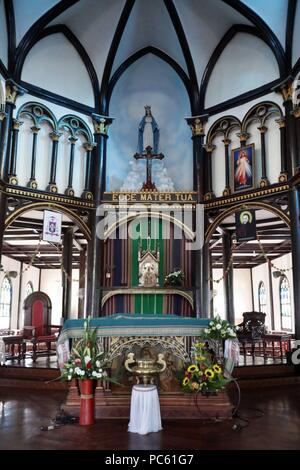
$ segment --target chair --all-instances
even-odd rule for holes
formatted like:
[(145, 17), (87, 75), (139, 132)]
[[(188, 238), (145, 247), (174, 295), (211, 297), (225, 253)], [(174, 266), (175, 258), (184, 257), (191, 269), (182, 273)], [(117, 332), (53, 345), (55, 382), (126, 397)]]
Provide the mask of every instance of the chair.
[(40, 291), (38, 291), (29, 295), (24, 302), (24, 320), (23, 337), (27, 344), (31, 345), (33, 362), (36, 362), (38, 356), (45, 356), (49, 357), (51, 355), (56, 354), (56, 344), (59, 332), (61, 327), (57, 325), (51, 325), (51, 312), (52, 308), (51, 301), (48, 295)]
[(243, 312), (243, 322), (237, 326), (237, 336), (242, 348), (244, 357), (245, 365), (246, 363), (246, 359), (247, 353), (251, 355), (254, 363), (255, 356), (260, 356), (265, 357), (265, 343), (263, 337), (266, 332), (265, 320), (266, 314), (262, 312), (251, 311), (249, 312)]

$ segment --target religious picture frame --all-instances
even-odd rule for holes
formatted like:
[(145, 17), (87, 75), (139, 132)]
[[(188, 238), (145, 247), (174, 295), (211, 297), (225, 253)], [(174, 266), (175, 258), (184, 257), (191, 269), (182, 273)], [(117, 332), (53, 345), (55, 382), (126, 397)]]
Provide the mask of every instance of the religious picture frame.
[(256, 221), (256, 215), (255, 210), (251, 209), (246, 209), (235, 213), (236, 238), (238, 243), (246, 242), (252, 240), (257, 240)]
[(231, 150), (232, 170), (233, 186), (234, 192), (242, 191), (246, 190), (253, 189), (255, 184), (255, 148), (254, 144), (250, 144), (243, 147), (236, 148)]

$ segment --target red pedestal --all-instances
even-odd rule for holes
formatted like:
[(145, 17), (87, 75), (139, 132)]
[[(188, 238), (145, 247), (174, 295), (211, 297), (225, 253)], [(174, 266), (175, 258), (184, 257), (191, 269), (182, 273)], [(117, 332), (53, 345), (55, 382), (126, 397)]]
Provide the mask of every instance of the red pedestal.
[(84, 379), (86, 380), (81, 380), (81, 389), (80, 412), (80, 419), (79, 421), (80, 425), (90, 425), (94, 424), (94, 401), (93, 384), (93, 380), (89, 379)]

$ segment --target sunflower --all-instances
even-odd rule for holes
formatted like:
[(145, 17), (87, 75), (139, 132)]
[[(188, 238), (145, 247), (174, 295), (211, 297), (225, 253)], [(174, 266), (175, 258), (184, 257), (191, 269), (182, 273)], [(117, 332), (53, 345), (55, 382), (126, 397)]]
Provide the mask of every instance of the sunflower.
[(213, 367), (213, 371), (218, 374), (220, 374), (222, 371), (221, 367), (219, 365), (215, 364)]
[(186, 377), (182, 380), (184, 381), (182, 382), (184, 386), (188, 384), (189, 383), (189, 379), (190, 378)]
[(208, 379), (213, 379), (214, 375), (215, 375), (214, 371), (210, 368), (207, 368), (204, 372)]
[(187, 370), (187, 371), (192, 373), (197, 372), (198, 372), (199, 369), (198, 368), (195, 364), (193, 364), (189, 366)]

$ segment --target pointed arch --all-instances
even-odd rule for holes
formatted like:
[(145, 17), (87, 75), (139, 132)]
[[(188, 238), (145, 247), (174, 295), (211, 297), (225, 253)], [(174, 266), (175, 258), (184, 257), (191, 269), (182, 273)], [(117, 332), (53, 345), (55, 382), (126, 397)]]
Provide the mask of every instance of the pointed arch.
[(152, 54), (159, 58), (163, 61), (170, 65), (173, 69), (178, 75), (182, 81), (185, 87), (188, 94), (190, 100), (191, 112), (196, 112), (196, 108), (197, 104), (193, 100), (194, 95), (192, 90), (191, 83), (189, 78), (179, 64), (167, 54), (159, 49), (155, 47), (151, 46), (146, 47), (141, 49), (132, 55), (123, 62), (118, 68), (113, 75), (109, 83), (107, 94), (107, 111), (108, 113), (110, 101), (113, 90), (118, 81), (126, 70), (134, 63), (144, 56), (148, 54)]

